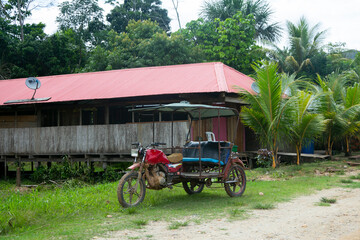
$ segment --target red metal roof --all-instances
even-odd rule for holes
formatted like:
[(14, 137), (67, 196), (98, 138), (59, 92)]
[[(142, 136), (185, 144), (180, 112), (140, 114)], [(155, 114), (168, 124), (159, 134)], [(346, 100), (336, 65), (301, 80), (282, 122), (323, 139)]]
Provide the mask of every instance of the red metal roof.
[[(62, 75), (37, 77), (41, 81), (41, 86), (36, 93), (35, 98), (39, 98), (52, 97), (47, 103), (52, 102), (60, 102), (95, 99), (105, 99), (156, 95), (188, 93), (227, 92), (238, 92), (239, 90), (236, 86), (251, 91), (251, 86), (253, 79), (219, 62), (213, 62), (211, 63), (204, 63), (151, 67), (105, 71)], [(20, 79), (0, 80), (0, 105), (4, 105), (5, 101), (31, 98), (33, 94), (33, 90), (27, 88), (25, 84), (26, 77)]]

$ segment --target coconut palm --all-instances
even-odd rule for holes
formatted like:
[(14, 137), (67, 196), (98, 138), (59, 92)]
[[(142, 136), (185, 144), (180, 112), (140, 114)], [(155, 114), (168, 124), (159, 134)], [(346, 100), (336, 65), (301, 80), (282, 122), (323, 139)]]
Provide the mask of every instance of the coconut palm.
[[(258, 136), (262, 144), (269, 148), (273, 152), (272, 166), (275, 168), (280, 135), (285, 134), (288, 129), (288, 117), (294, 113), (291, 104), (293, 97), (284, 97), (286, 89), (288, 89), (282, 81), (282, 76), (277, 74), (278, 68), (278, 64), (273, 62), (269, 63), (265, 62), (261, 64), (254, 65), (256, 83), (259, 89), (258, 94), (254, 94), (254, 92), (243, 90), (240, 91), (241, 95), (249, 105), (249, 107), (243, 107), (240, 115), (244, 124), (252, 129)], [(292, 81), (287, 80), (286, 85)]]
[(353, 87), (348, 87), (346, 93), (341, 114), (345, 121), (345, 127), (343, 132), (343, 136), (345, 140), (346, 146), (345, 154), (350, 156), (350, 141), (351, 137), (360, 132), (360, 83), (355, 83)]
[(278, 23), (270, 23), (271, 17), (273, 13), (268, 3), (264, 0), (212, 0), (208, 0), (203, 3), (201, 16), (205, 19), (212, 22), (215, 18), (219, 18), (220, 20), (224, 20), (228, 18), (231, 18), (239, 11), (245, 16), (252, 14), (255, 20), (256, 38), (260, 40), (275, 41), (279, 39), (281, 32), (281, 28)]
[(319, 94), (313, 94), (309, 92), (302, 91), (298, 91), (293, 106), (295, 110), (291, 116), (290, 124), (293, 126), (290, 129), (289, 140), (295, 145), (297, 154), (297, 165), (300, 165), (301, 151), (302, 147), (308, 142), (312, 141), (324, 131), (325, 127), (325, 123), (324, 118), (321, 114), (317, 114), (318, 107), (323, 104), (319, 104), (322, 98)]
[(349, 83), (349, 79), (338, 73), (334, 73), (329, 75), (326, 80), (322, 80), (318, 75), (318, 83), (320, 87), (320, 92), (326, 93), (324, 103), (326, 104), (321, 108), (321, 112), (327, 120), (327, 122), (325, 134), (327, 146), (326, 152), (330, 155), (332, 154), (332, 147), (335, 141), (345, 140), (346, 144), (346, 154), (350, 153), (349, 139), (359, 130), (360, 102), (360, 87), (358, 82), (352, 87), (346, 87)]
[(297, 25), (287, 20), (287, 27), (289, 36), (290, 48), (290, 54), (292, 54), (285, 59), (288, 65), (292, 66), (295, 72), (300, 72), (306, 66), (314, 67), (311, 60), (319, 52), (322, 47), (322, 44), (327, 30), (319, 31), (320, 25), (319, 23), (311, 27), (305, 17), (301, 17)]
[(289, 45), (287, 48), (281, 49), (272, 43), (268, 43), (272, 46), (273, 50), (270, 50), (270, 56), (280, 63), (281, 69), (279, 69), (290, 74), (294, 73), (298, 74), (306, 70), (314, 73), (319, 71), (318, 63), (315, 59), (323, 55), (322, 48), (322, 44), (327, 31), (325, 30), (320, 31), (320, 25), (319, 23), (311, 27), (305, 17), (301, 17), (297, 25), (287, 20), (287, 29), (289, 37)]

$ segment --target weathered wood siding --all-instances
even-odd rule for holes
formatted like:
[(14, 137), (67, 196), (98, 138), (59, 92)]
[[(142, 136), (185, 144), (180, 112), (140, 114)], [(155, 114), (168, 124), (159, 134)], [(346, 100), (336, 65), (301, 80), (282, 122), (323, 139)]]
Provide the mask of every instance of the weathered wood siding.
[[(132, 142), (140, 142), (145, 145), (153, 142), (153, 123), (138, 123), (136, 124), (102, 125), (74, 126), (52, 127), (30, 128), (14, 128), (0, 129), (0, 154), (57, 154), (86, 153), (128, 153)], [(155, 123), (155, 142), (165, 142), (167, 147), (171, 147), (171, 122)], [(182, 121), (180, 122), (174, 122), (174, 138), (173, 140), (174, 146), (182, 146), (185, 142), (188, 129), (188, 121)]]

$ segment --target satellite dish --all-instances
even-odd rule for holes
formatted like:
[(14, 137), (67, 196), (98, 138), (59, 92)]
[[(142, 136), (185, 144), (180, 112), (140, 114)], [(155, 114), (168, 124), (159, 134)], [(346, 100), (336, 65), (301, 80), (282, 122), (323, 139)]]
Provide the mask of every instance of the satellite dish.
[(26, 79), (25, 83), (28, 88), (34, 90), (34, 91), (33, 95), (31, 99), (27, 99), (11, 100), (4, 102), (4, 104), (22, 103), (27, 102), (34, 102), (43, 101), (47, 101), (51, 99), (51, 97), (41, 98), (34, 98), (36, 91), (36, 90), (40, 88), (41, 84), (41, 83), (37, 78), (33, 77), (30, 77)]
[(33, 77), (30, 77), (26, 79), (25, 83), (28, 88), (35, 90), (39, 88), (40, 88), (41, 84), (41, 83), (37, 78)]
[(251, 85), (252, 90), (259, 94), (260, 93), (260, 89), (257, 83), (255, 82), (254, 81)]

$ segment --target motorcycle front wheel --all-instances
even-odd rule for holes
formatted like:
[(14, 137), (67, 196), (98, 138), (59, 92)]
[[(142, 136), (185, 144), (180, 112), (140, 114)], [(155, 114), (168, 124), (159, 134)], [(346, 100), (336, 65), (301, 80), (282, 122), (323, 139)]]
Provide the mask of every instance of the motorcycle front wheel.
[(137, 185), (138, 174), (140, 173), (136, 172), (130, 172), (126, 174), (125, 174), (121, 179), (118, 186), (117, 193), (119, 203), (125, 208), (134, 207), (140, 204), (144, 199), (146, 191), (146, 188), (144, 180), (141, 177)]

